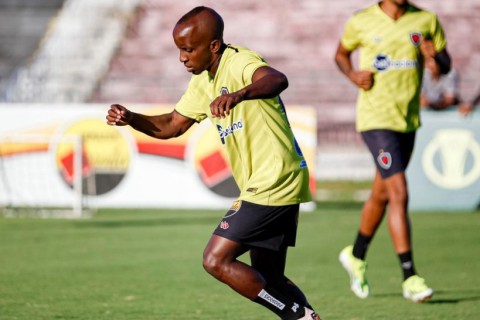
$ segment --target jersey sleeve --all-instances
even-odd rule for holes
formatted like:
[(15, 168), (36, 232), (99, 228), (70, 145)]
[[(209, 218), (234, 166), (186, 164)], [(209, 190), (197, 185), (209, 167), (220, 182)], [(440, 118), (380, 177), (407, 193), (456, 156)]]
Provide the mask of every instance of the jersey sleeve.
[(182, 115), (186, 117), (194, 120), (200, 122), (204, 120), (207, 116), (205, 112), (205, 105), (209, 107), (209, 101), (205, 101), (204, 94), (200, 91), (201, 86), (197, 82), (198, 76), (192, 76), (187, 89), (181, 98), (177, 103), (175, 107), (175, 110)]
[(440, 52), (446, 49), (446, 40), (444, 31), (436, 15), (434, 15), (432, 19), (432, 23), (430, 33), (431, 31), (431, 38), (433, 42), (436, 52)]
[(241, 52), (235, 55), (234, 62), (230, 65), (232, 66), (231, 73), (233, 77), (238, 77), (237, 81), (239, 81), (246, 86), (252, 83), (252, 79), (253, 75), (257, 69), (264, 66), (268, 66), (268, 63), (259, 55), (251, 51)]
[(355, 24), (355, 16), (348, 20), (345, 26), (345, 29), (341, 39), (341, 43), (344, 48), (349, 51), (353, 51), (360, 45), (361, 39), (360, 41), (359, 33)]

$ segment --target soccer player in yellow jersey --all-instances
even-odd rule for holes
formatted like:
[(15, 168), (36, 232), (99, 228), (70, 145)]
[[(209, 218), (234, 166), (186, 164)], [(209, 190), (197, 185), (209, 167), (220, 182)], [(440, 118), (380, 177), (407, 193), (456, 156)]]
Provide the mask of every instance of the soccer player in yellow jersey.
[[(387, 210), (389, 229), (395, 250), (399, 258), (404, 277), (402, 285), (404, 297), (415, 302), (427, 300), (433, 295), (433, 291), (416, 272), (412, 255), (411, 230), (408, 214), (408, 193), (405, 171), (413, 150), (415, 133), (420, 124), (419, 112), (420, 108), (420, 95), (423, 65), (425, 59), (434, 59), (443, 74), (450, 70), (450, 59), (446, 49), (446, 42), (443, 30), (436, 16), (432, 13), (415, 7), (406, 0), (384, 0), (354, 14), (347, 23), (335, 56), (336, 63), (341, 71), (360, 89), (357, 105), (357, 128), (373, 156), (377, 168), (371, 191), (371, 195), (364, 205), (359, 229), (354, 244), (343, 249), (340, 254), (340, 261), (349, 274), (352, 291), (360, 298), (365, 298), (371, 293), (365, 274), (366, 266), (365, 257), (370, 242)], [(360, 48), (359, 70), (352, 68), (351, 53)]]
[[(172, 112), (154, 117), (135, 113), (118, 104), (111, 105), (106, 118), (109, 125), (128, 125), (155, 138), (166, 139), (181, 135), (195, 123), (209, 118), (218, 130), (219, 138), (226, 149), (234, 177), (240, 189), (239, 199), (235, 201), (215, 230), (204, 251), (203, 267), (214, 277), (245, 297), (271, 310), (282, 319), (301, 319), (316, 320), (320, 319), (308, 302), (301, 290), (284, 275), (287, 247), (295, 245), (299, 203), (312, 201), (308, 183), (309, 175), (307, 166), (287, 120), (285, 109), (279, 95), (289, 85), (286, 76), (268, 65), (258, 54), (243, 47), (226, 45), (223, 40), (223, 21), (216, 11), (206, 7), (196, 7), (181, 18), (174, 27), (173, 34), (174, 41), (180, 52), (180, 62), (193, 74), (187, 90)], [(236, 258), (250, 250), (251, 266), (242, 262)]]

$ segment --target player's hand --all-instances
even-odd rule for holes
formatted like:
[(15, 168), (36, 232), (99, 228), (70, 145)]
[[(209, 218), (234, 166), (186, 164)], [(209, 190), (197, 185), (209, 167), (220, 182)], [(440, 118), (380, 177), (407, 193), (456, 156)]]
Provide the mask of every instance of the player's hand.
[(118, 104), (112, 104), (109, 109), (106, 117), (107, 123), (108, 125), (117, 126), (124, 126), (129, 124), (132, 118), (132, 112), (123, 106)]
[(436, 53), (434, 45), (432, 41), (433, 40), (425, 40), (423, 37), (420, 44), (420, 48), (422, 55), (423, 55), (425, 60), (429, 58), (434, 58)]
[(219, 96), (213, 100), (210, 105), (210, 109), (213, 117), (216, 118), (224, 118), (229, 115), (231, 110), (239, 103), (243, 101), (243, 94), (239, 91), (229, 94), (223, 94)]
[(373, 78), (374, 73), (372, 71), (366, 70), (362, 70), (360, 71), (351, 71), (348, 76), (350, 80), (354, 83), (360, 88), (366, 90), (367, 90), (371, 89), (374, 83), (374, 76)]

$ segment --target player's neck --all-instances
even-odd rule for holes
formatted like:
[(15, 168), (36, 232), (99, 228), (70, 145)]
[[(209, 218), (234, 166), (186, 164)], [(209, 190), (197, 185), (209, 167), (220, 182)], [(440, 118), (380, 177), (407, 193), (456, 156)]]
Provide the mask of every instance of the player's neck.
[(214, 78), (218, 69), (221, 59), (222, 56), (224, 51), (227, 46), (224, 44), (223, 43), (219, 51), (212, 63), (210, 68), (208, 70), (209, 73), (212, 78)]
[(408, 3), (403, 4), (405, 5), (400, 5), (395, 3), (391, 1), (381, 1), (379, 4), (380, 8), (390, 17), (394, 20), (396, 20), (400, 18), (406, 12), (408, 7)]

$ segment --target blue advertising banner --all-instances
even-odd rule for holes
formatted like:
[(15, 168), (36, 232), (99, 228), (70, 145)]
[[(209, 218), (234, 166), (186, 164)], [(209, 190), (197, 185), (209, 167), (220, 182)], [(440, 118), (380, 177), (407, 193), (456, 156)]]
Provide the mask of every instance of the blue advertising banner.
[(440, 210), (444, 211), (463, 210), (467, 211), (477, 209), (480, 204), (480, 112), (474, 112), (468, 117), (461, 116), (455, 109), (446, 111), (422, 111), (422, 126), (417, 133), (415, 149), (407, 172), (407, 176), (410, 193), (410, 210)]

